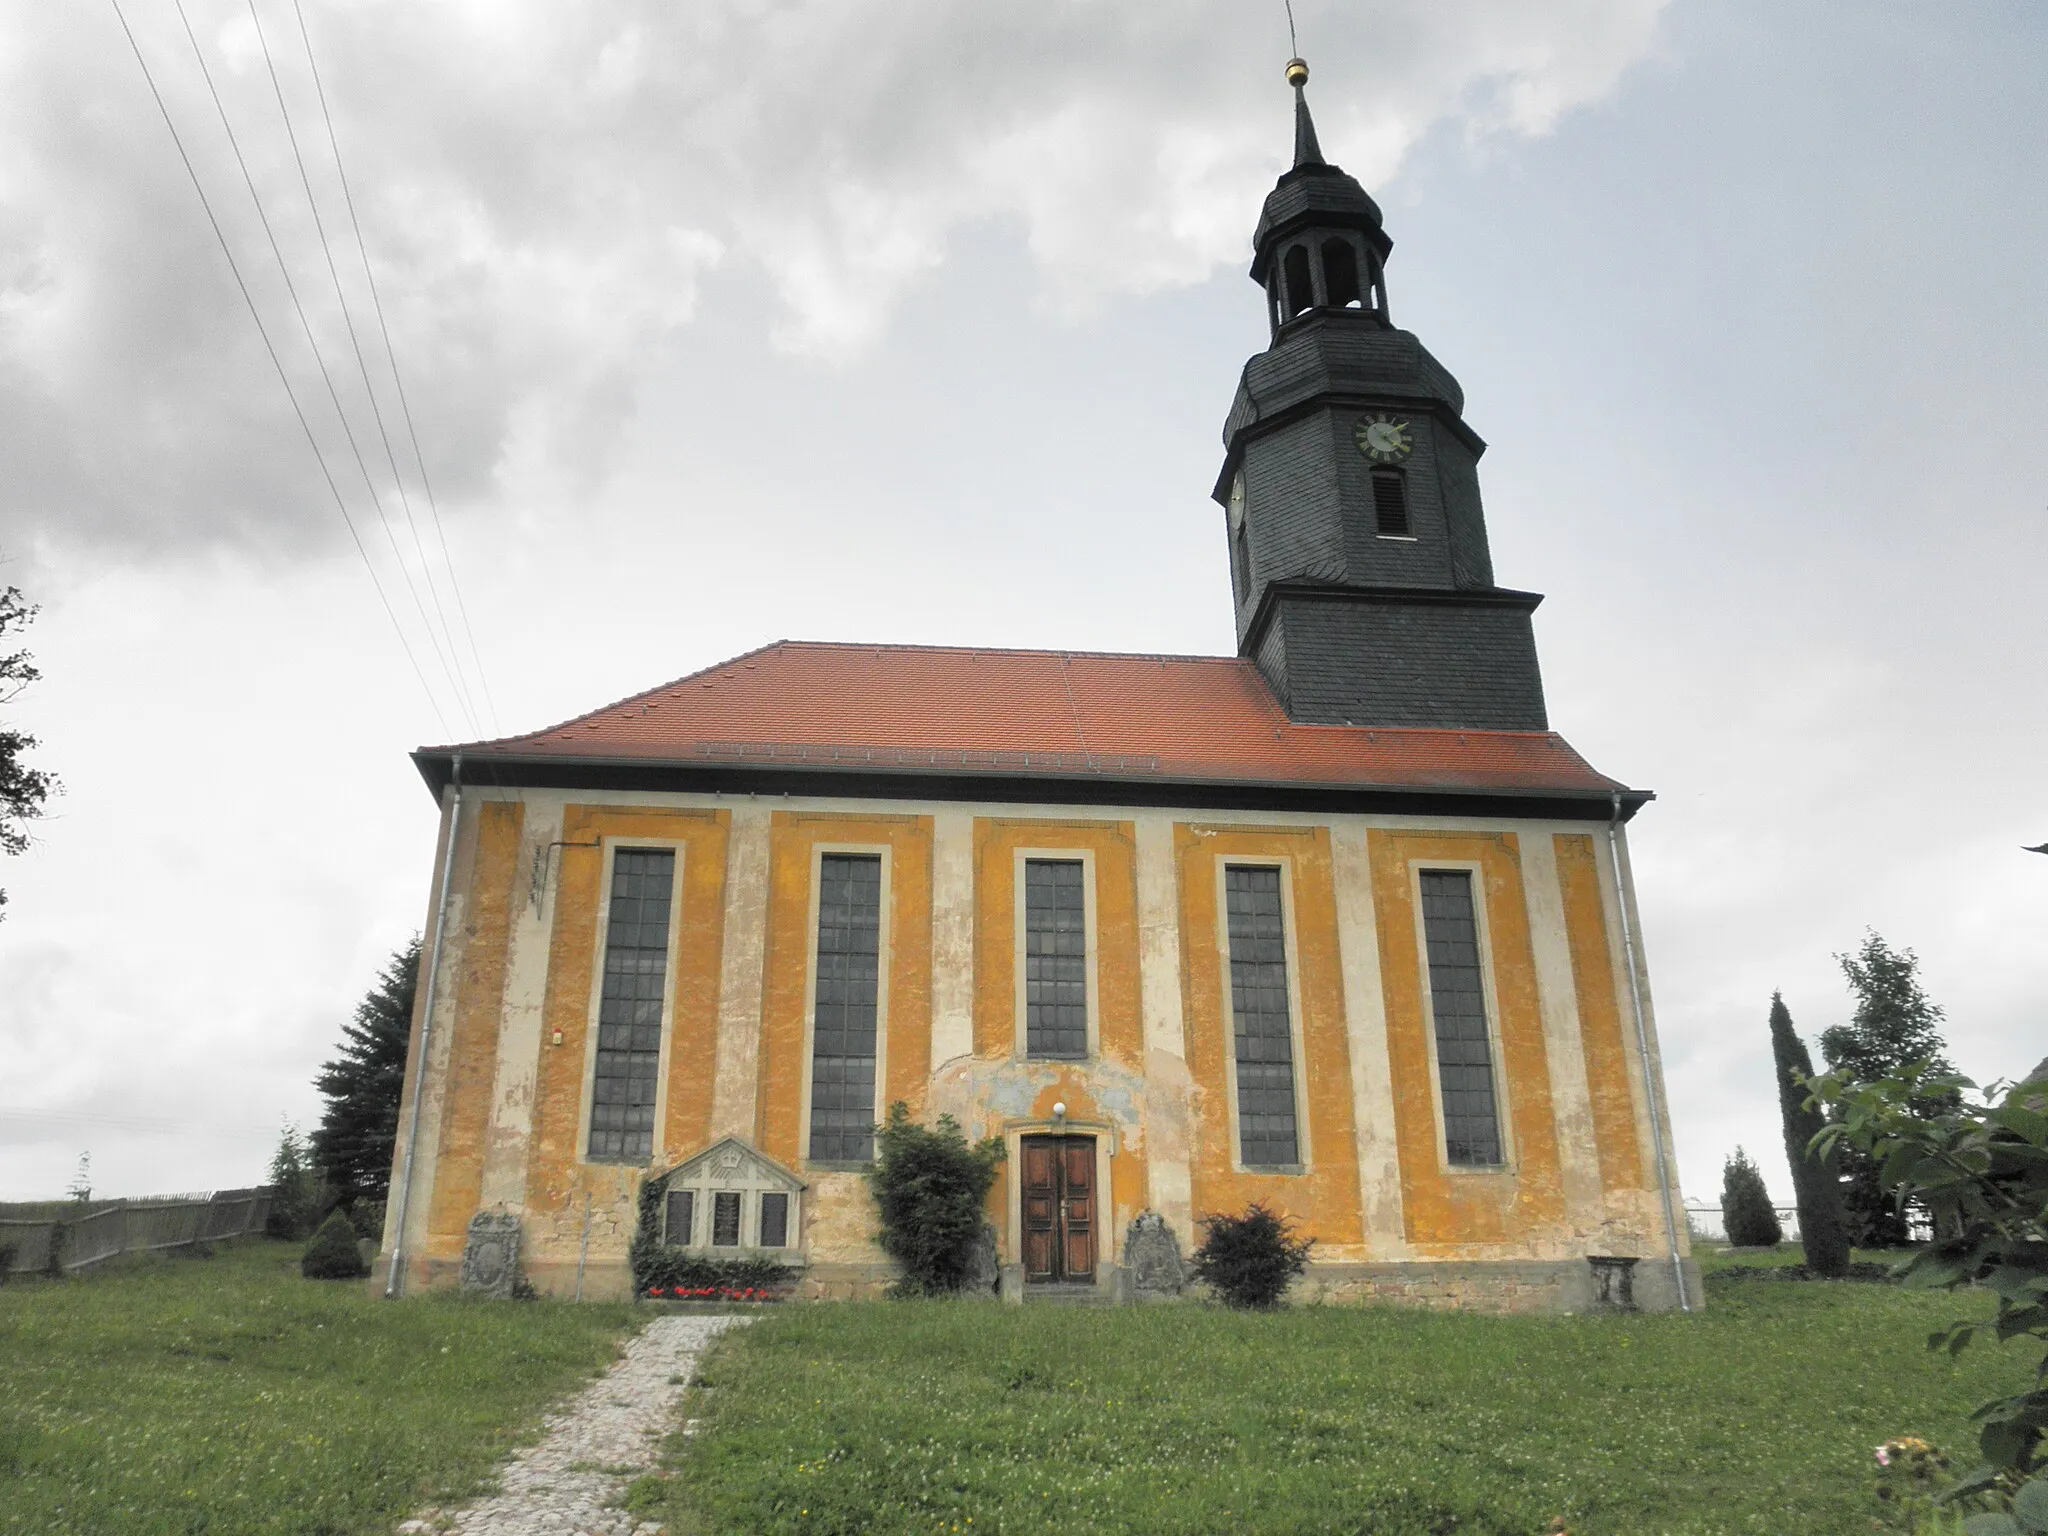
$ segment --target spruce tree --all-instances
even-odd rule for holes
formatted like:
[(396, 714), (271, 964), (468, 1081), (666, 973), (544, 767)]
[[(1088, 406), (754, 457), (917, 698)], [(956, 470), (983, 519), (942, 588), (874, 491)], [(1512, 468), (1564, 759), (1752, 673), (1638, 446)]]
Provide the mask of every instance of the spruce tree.
[(1724, 1166), (1723, 1203), (1724, 1228), (1730, 1245), (1740, 1247), (1774, 1247), (1783, 1240), (1782, 1227), (1760, 1172), (1739, 1145)]
[[(1860, 1083), (1894, 1076), (1912, 1064), (1926, 1062), (1936, 1073), (1952, 1073), (1940, 1031), (1943, 1010), (1927, 997), (1919, 981), (1917, 956), (1909, 949), (1894, 949), (1876, 932), (1870, 930), (1857, 953), (1836, 955), (1857, 1003), (1850, 1022), (1823, 1031), (1819, 1045), (1832, 1071)], [(1907, 1221), (1894, 1192), (1886, 1188), (1875, 1160), (1852, 1145), (1843, 1147), (1841, 1168), (1847, 1177), (1845, 1200), (1851, 1238), (1859, 1246), (1874, 1248), (1902, 1247), (1911, 1240)], [(1922, 1118), (1934, 1118), (1955, 1107), (1952, 1095), (1912, 1103)]]
[(388, 1193), (422, 943), (417, 936), (395, 953), (344, 1029), (340, 1053), (320, 1070), (315, 1086), (328, 1102), (312, 1141), (313, 1156), (345, 1205), (384, 1200)]
[(1841, 1186), (1834, 1156), (1814, 1156), (1808, 1148), (1826, 1124), (1819, 1108), (1808, 1108), (1805, 1081), (1813, 1075), (1810, 1058), (1780, 994), (1774, 992), (1770, 1016), (1770, 1029), (1786, 1150), (1794, 1185), (1801, 1243), (1809, 1269), (1824, 1276), (1840, 1277), (1847, 1274), (1850, 1253)]

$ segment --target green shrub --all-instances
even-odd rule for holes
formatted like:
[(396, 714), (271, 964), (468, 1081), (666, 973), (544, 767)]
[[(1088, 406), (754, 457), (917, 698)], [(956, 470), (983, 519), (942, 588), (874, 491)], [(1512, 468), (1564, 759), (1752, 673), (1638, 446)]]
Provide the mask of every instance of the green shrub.
[(880, 1215), (882, 1248), (903, 1267), (898, 1292), (909, 1296), (959, 1293), (967, 1282), (985, 1220), (984, 1205), (1006, 1151), (996, 1137), (970, 1145), (954, 1118), (942, 1114), (931, 1128), (913, 1122), (903, 1101), (891, 1105), (886, 1123), (876, 1131), (876, 1161), (868, 1176)]
[[(1998, 1297), (1995, 1321), (1961, 1320), (1929, 1337), (1929, 1347), (1959, 1353), (1982, 1331), (2003, 1343), (2019, 1337), (2048, 1346), (2048, 1060), (2018, 1085), (1992, 1085), (1974, 1102), (1964, 1095), (1977, 1084), (1923, 1063), (1866, 1083), (1832, 1073), (1812, 1081), (1813, 1096), (1834, 1117), (1821, 1142), (1847, 1144), (1872, 1159), (1887, 1192), (1902, 1205), (1917, 1201), (1929, 1211), (1937, 1238), (1918, 1249), (1899, 1271), (1907, 1285), (1954, 1290), (1982, 1287)], [(2007, 1525), (1970, 1523), (1977, 1536), (2048, 1531), (2048, 1349), (2034, 1359), (2030, 1389), (1984, 1403), (1974, 1414), (1985, 1464), (1961, 1478), (1957, 1491), (1968, 1494), (2010, 1485), (2015, 1489)]]
[(1264, 1310), (1277, 1306), (1291, 1282), (1304, 1271), (1315, 1239), (1293, 1237), (1294, 1221), (1273, 1212), (1262, 1201), (1251, 1204), (1240, 1216), (1213, 1215), (1202, 1218), (1204, 1241), (1194, 1253), (1191, 1266), (1195, 1277), (1209, 1284), (1229, 1306)]
[(369, 1271), (361, 1256), (356, 1232), (344, 1214), (338, 1210), (329, 1215), (309, 1244), (301, 1261), (301, 1273), (307, 1279), (350, 1279), (364, 1277)]
[(1783, 1231), (1760, 1172), (1739, 1145), (1724, 1166), (1723, 1203), (1724, 1228), (1730, 1245), (1745, 1247), (1774, 1247), (1783, 1240)]
[(636, 1251), (634, 1264), (636, 1288), (642, 1294), (659, 1296), (666, 1292), (708, 1290), (726, 1292), (776, 1290), (791, 1284), (798, 1273), (793, 1267), (769, 1257), (718, 1257), (680, 1248), (658, 1245)]

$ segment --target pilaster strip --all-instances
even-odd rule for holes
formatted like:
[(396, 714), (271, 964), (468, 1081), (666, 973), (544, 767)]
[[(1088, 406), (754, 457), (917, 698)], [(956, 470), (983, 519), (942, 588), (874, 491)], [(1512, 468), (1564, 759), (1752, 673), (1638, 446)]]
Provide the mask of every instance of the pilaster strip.
[(1385, 999), (1365, 821), (1357, 818), (1335, 818), (1332, 824), (1332, 855), (1341, 974), (1352, 1077), (1360, 1190), (1366, 1239), (1374, 1260), (1399, 1260), (1410, 1256), (1405, 1231)]
[(757, 1107), (768, 920), (771, 810), (751, 803), (733, 809), (728, 843), (711, 1139), (734, 1135), (751, 1145), (758, 1144)]

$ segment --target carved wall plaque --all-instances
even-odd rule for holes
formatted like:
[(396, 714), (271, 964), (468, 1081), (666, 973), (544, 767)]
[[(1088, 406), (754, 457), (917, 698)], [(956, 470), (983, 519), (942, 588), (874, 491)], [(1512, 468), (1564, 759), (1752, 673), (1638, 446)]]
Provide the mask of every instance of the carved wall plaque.
[(512, 1299), (518, 1282), (521, 1239), (520, 1217), (504, 1210), (478, 1211), (469, 1222), (461, 1269), (461, 1286), (464, 1291), (499, 1299)]

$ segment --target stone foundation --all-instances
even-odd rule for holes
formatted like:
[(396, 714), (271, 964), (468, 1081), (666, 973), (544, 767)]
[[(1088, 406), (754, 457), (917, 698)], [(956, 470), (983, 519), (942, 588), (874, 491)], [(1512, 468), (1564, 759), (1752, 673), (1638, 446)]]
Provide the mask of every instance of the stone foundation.
[[(1617, 1312), (1625, 1309), (1602, 1300), (1594, 1267), (1584, 1258), (1552, 1261), (1349, 1263), (1312, 1264), (1288, 1297), (1293, 1303), (1388, 1303), (1502, 1314), (1560, 1314)], [(1679, 1298), (1669, 1258), (1643, 1258), (1634, 1265), (1631, 1287), (1635, 1311), (1676, 1311)], [(1698, 1264), (1683, 1259), (1688, 1304), (1697, 1312), (1705, 1303)]]
[[(1587, 1258), (1548, 1261), (1437, 1261), (1312, 1264), (1287, 1297), (1291, 1304), (1396, 1304), (1500, 1314), (1541, 1315), (1618, 1312), (1625, 1309), (1600, 1299), (1600, 1282)], [(898, 1274), (894, 1265), (882, 1262), (811, 1263), (797, 1282), (793, 1298), (804, 1302), (882, 1299)], [(1638, 1259), (1629, 1277), (1635, 1312), (1676, 1311), (1679, 1302), (1671, 1262), (1667, 1257)], [(585, 1301), (621, 1301), (633, 1299), (631, 1266), (620, 1260), (591, 1260), (584, 1266), (582, 1296)], [(1176, 1298), (1143, 1289), (1123, 1266), (1103, 1265), (1097, 1285), (1118, 1301), (1166, 1304), (1203, 1297), (1206, 1288), (1195, 1287)], [(430, 1259), (409, 1261), (406, 1294), (460, 1289), (460, 1261)], [(525, 1264), (526, 1277), (541, 1294), (565, 1300), (576, 1294), (576, 1263), (542, 1260)], [(1696, 1261), (1683, 1260), (1688, 1304), (1694, 1312), (1704, 1308), (1704, 1291)], [(1002, 1267), (1002, 1299), (1021, 1302), (1025, 1291), (1021, 1266)], [(374, 1294), (383, 1294), (390, 1255), (379, 1255), (368, 1284)]]

